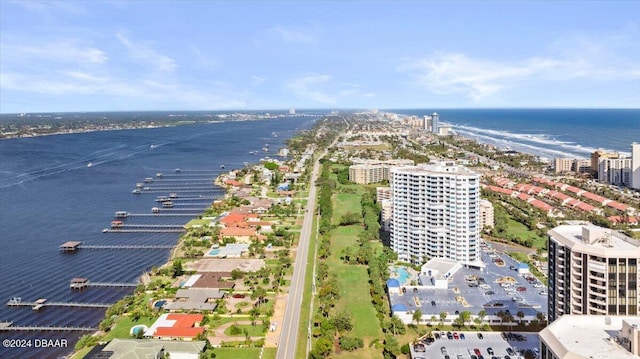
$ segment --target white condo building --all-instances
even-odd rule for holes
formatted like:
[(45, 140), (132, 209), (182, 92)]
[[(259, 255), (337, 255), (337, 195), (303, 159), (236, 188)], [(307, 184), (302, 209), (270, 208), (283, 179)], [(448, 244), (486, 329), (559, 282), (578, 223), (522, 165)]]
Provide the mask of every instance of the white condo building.
[(636, 143), (634, 142), (631, 147), (631, 159), (632, 163), (631, 166), (632, 177), (631, 182), (631, 187), (635, 189), (640, 190), (640, 143)]
[(392, 168), (390, 181), (392, 194), (392, 206), (390, 235), (391, 247), (398, 255), (399, 259), (421, 265), (429, 258), (446, 258), (455, 260), (464, 265), (482, 266), (479, 250), (480, 233), (479, 213), (480, 191), (479, 187), (480, 175), (453, 162), (440, 162), (424, 165)]

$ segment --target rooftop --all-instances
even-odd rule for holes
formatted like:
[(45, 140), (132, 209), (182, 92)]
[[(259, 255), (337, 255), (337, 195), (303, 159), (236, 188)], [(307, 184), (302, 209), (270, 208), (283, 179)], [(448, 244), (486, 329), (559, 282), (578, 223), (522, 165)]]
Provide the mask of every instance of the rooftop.
[(615, 341), (624, 320), (639, 322), (640, 318), (636, 317), (576, 315), (563, 315), (540, 332), (540, 337), (561, 359), (578, 358), (603, 359), (624, 358), (637, 358)]
[(562, 244), (578, 251), (594, 251), (603, 253), (606, 252), (621, 254), (626, 257), (640, 256), (640, 241), (635, 240), (619, 232), (594, 225), (589, 224), (587, 225), (561, 225), (556, 227), (549, 231), (549, 235)]
[(392, 171), (396, 173), (428, 174), (435, 174), (439, 175), (446, 174), (462, 175), (473, 176), (479, 176), (476, 172), (472, 171), (464, 166), (458, 165), (451, 161), (452, 162), (434, 162), (427, 164), (421, 164), (416, 166), (398, 167), (393, 168)]

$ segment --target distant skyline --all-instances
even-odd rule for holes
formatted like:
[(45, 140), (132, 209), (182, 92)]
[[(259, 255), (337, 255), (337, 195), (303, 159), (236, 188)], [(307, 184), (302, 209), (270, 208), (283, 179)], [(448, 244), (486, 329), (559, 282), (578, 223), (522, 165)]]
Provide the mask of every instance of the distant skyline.
[(0, 113), (153, 110), (245, 110), (303, 108), (355, 108), (538, 108), (640, 108), (640, 1), (446, 1), (48, 1), (0, 0)]

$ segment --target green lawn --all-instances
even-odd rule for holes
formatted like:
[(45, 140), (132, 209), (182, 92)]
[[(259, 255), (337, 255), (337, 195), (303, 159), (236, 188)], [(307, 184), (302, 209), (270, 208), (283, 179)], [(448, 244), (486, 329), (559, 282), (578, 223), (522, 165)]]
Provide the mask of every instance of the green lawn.
[(361, 213), (361, 206), (360, 202), (361, 196), (357, 194), (338, 194), (333, 197), (334, 206), (333, 209), (333, 218), (332, 222), (335, 224), (339, 223), (341, 216), (348, 212)]
[(216, 359), (259, 359), (260, 355), (261, 348), (217, 348), (213, 350), (216, 356)]
[(354, 329), (348, 335), (365, 339), (365, 347), (372, 340), (381, 336), (381, 331), (374, 307), (371, 303), (370, 290), (368, 282), (369, 278), (366, 266), (345, 264), (340, 258), (341, 253), (344, 248), (357, 246), (357, 236), (363, 229), (359, 226), (338, 227), (332, 233), (332, 250), (331, 255), (327, 260), (331, 272), (336, 274), (341, 293), (341, 297), (336, 304), (337, 311), (346, 310), (353, 316)]
[(131, 328), (136, 325), (145, 325), (149, 327), (155, 322), (156, 318), (146, 317), (141, 317), (138, 321), (134, 322), (128, 317), (121, 317), (111, 331), (109, 331), (105, 337), (105, 341), (110, 340), (114, 338), (132, 338), (129, 333)]
[(519, 238), (528, 239), (528, 238), (533, 239), (533, 248), (542, 248), (546, 244), (547, 238), (539, 236), (536, 232), (530, 231), (526, 226), (521, 223), (509, 218), (507, 228), (507, 233), (515, 236)]
[[(240, 334), (234, 336), (244, 337), (244, 330), (246, 329), (248, 333), (249, 336), (254, 337), (264, 336), (264, 334), (262, 330), (263, 328), (261, 324), (258, 324), (254, 326), (250, 325), (237, 325), (243, 332)], [(231, 336), (231, 335), (230, 331), (231, 327), (228, 328), (223, 332), (227, 335)]]

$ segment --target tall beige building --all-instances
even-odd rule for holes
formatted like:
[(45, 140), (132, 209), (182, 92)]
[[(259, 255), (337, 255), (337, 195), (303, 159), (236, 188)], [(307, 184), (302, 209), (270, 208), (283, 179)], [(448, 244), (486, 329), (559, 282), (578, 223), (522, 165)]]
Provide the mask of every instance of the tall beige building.
[(365, 184), (378, 183), (384, 180), (389, 180), (390, 168), (401, 166), (410, 166), (414, 164), (413, 160), (403, 159), (396, 159), (392, 160), (381, 161), (375, 160), (354, 160), (354, 162), (360, 162), (354, 164), (349, 167), (349, 181), (359, 184)]
[(619, 158), (619, 154), (617, 153), (613, 153), (605, 152), (601, 150), (597, 150), (592, 153), (591, 158), (591, 170), (595, 176), (599, 174), (600, 162), (605, 159), (609, 158), (611, 159), (615, 158)]
[(480, 225), (482, 230), (495, 227), (494, 214), (494, 207), (490, 201), (481, 199), (479, 202)]
[(548, 251), (549, 257), (549, 269), (548, 318), (550, 323), (565, 314), (618, 315), (637, 315), (640, 300), (638, 296), (638, 262), (640, 258), (640, 242), (615, 231), (590, 224), (586, 225), (561, 225), (549, 231)]

